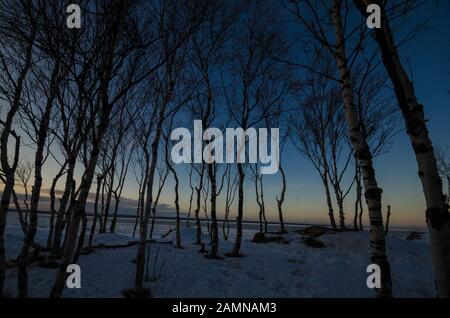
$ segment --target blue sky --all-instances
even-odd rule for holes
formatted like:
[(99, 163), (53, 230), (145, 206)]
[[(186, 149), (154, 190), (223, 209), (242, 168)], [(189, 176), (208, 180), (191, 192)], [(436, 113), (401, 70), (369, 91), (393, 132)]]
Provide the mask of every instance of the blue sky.
[[(445, 147), (450, 145), (450, 74), (450, 2), (446, 1), (435, 2), (431, 1), (407, 20), (401, 22), (406, 23), (404, 31), (409, 30), (414, 23), (431, 17), (429, 23), (430, 29), (400, 48), (400, 52), (403, 62), (412, 72), (418, 99), (424, 105), (431, 137), (434, 144)], [(395, 138), (392, 150), (388, 153), (376, 158), (375, 163), (379, 185), (383, 188), (383, 203), (385, 212), (388, 204), (392, 206), (391, 223), (398, 225), (404, 225), (425, 226), (425, 207), (421, 185), (418, 177), (416, 161), (409, 140), (403, 129)], [(290, 221), (328, 222), (323, 189), (319, 176), (308, 161), (300, 157), (293, 147), (288, 147), (283, 155), (288, 185), (285, 206), (286, 219)], [(276, 213), (275, 196), (280, 192), (280, 177), (276, 175), (266, 177), (265, 187), (269, 218), (276, 220)], [(257, 211), (253, 191), (252, 181), (247, 181), (246, 214), (248, 218), (256, 218)], [(350, 195), (346, 203), (347, 221), (351, 223), (354, 200)], [(171, 201), (170, 185), (163, 199)], [(403, 121), (399, 121), (400, 128), (404, 128)]]
[[(404, 31), (410, 30), (409, 26), (416, 22), (431, 18), (429, 22), (430, 29), (400, 48), (400, 52), (404, 65), (411, 69), (419, 101), (424, 105), (431, 137), (434, 144), (445, 147), (450, 145), (450, 2), (446, 1), (435, 2), (431, 1), (407, 20), (402, 22), (406, 24)], [(383, 198), (384, 212), (387, 204), (392, 205), (392, 213), (391, 220), (393, 224), (425, 226), (425, 207), (421, 185), (418, 177), (416, 161), (409, 140), (403, 129), (395, 138), (392, 150), (388, 153), (376, 158), (375, 163), (379, 184), (384, 189)], [(327, 217), (322, 184), (317, 174), (310, 163), (299, 156), (292, 147), (288, 147), (283, 155), (287, 176), (288, 190), (285, 203), (286, 219), (294, 221), (327, 222)], [(280, 191), (280, 176), (271, 176), (266, 178), (265, 190), (269, 208), (269, 214), (272, 219), (276, 219), (275, 195)], [(248, 205), (254, 201), (252, 182), (247, 182), (248, 193), (247, 200), (247, 217), (256, 218), (256, 207)], [(350, 223), (353, 209), (353, 198), (349, 197), (346, 208), (348, 214), (347, 219)], [(398, 123), (404, 128), (403, 120)]]
[[(404, 63), (412, 71), (417, 95), (420, 101), (424, 105), (431, 137), (435, 144), (441, 146), (450, 146), (450, 65), (450, 1), (431, 1), (408, 20), (404, 21), (407, 27), (414, 22), (430, 17), (430, 30), (400, 48), (400, 53)], [(398, 225), (406, 225), (425, 226), (425, 206), (415, 160), (408, 137), (403, 130), (395, 139), (391, 152), (377, 158), (375, 162), (378, 181), (383, 190), (383, 205), (392, 204), (392, 223)], [(309, 162), (302, 158), (290, 145), (283, 155), (284, 166), (287, 176), (287, 191), (284, 211), (286, 220), (293, 222), (327, 222), (327, 210), (325, 204), (323, 188), (319, 177)], [(274, 221), (277, 217), (275, 197), (281, 189), (280, 175), (265, 177), (266, 200), (268, 217)], [(257, 212), (252, 181), (247, 180), (246, 184), (245, 219), (257, 219)], [(188, 179), (185, 177), (181, 179), (181, 206), (184, 211), (188, 209), (189, 189)], [(137, 198), (137, 186), (133, 175), (129, 175), (124, 193), (124, 197)], [(49, 159), (44, 169), (44, 179), (46, 185), (50, 184), (56, 169), (53, 161)], [(169, 180), (161, 199), (163, 203), (173, 204), (173, 182)], [(347, 221), (351, 223), (354, 200), (350, 195), (346, 203)], [(179, 171), (186, 171), (188, 167), (179, 167)], [(399, 121), (399, 125), (404, 128), (403, 122)]]

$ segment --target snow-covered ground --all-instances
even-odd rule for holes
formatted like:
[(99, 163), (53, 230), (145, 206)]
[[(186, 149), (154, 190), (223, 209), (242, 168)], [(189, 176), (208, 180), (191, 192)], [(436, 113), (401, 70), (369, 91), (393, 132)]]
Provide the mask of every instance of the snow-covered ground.
[[(147, 283), (154, 297), (374, 297), (374, 292), (366, 287), (366, 269), (369, 263), (368, 243), (369, 232), (349, 232), (323, 235), (319, 238), (327, 247), (319, 249), (304, 245), (301, 234), (292, 231), (284, 237), (291, 244), (258, 244), (250, 242), (255, 230), (245, 230), (242, 251), (245, 256), (240, 258), (225, 258), (218, 260), (207, 259), (198, 251), (199, 247), (194, 245), (195, 229), (191, 227), (182, 229), (182, 241), (183, 249), (176, 249), (170, 244), (163, 243), (153, 244), (150, 251), (149, 277), (157, 280)], [(136, 246), (111, 249), (97, 249), (94, 253), (81, 256), (79, 262), (81, 269), (81, 289), (65, 289), (63, 297), (122, 297), (122, 290), (133, 287), (135, 268)], [(395, 297), (435, 297), (428, 239), (410, 241), (405, 239), (409, 232), (405, 231), (392, 231), (388, 238), (388, 256), (390, 261), (393, 281), (393, 292)], [(48, 297), (57, 270), (38, 267), (34, 265), (29, 269), (30, 297)], [(16, 256), (23, 239), (19, 226), (8, 226), (6, 236), (7, 255), (10, 260)], [(105, 234), (96, 236), (95, 243), (114, 244), (126, 243), (132, 240), (129, 229), (121, 228), (118, 234)], [(17, 269), (10, 269), (7, 273), (5, 288), (10, 297), (16, 295)], [(221, 236), (219, 249), (222, 256), (231, 250), (234, 237), (231, 232), (230, 241), (226, 243)], [(47, 235), (47, 228), (39, 227), (36, 241), (44, 243)], [(158, 236), (167, 231), (167, 225), (156, 227)], [(161, 241), (169, 241), (174, 239), (173, 233)], [(203, 241), (207, 241), (206, 234)]]

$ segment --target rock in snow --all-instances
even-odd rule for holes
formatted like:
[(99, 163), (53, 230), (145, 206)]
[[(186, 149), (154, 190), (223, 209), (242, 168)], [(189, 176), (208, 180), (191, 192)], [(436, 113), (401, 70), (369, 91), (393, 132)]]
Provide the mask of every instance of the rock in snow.
[[(153, 243), (149, 248), (150, 256), (147, 286), (153, 297), (219, 297), (375, 297), (375, 292), (366, 287), (367, 267), (370, 263), (368, 248), (369, 240), (369, 232), (339, 232), (332, 235), (324, 233), (319, 238), (326, 248), (310, 248), (304, 245), (301, 235), (292, 231), (282, 237), (291, 244), (257, 244), (250, 242), (256, 231), (244, 228), (242, 251), (245, 257), (237, 258), (222, 257), (232, 249), (235, 232), (230, 232), (230, 241), (219, 240), (219, 254), (223, 259), (208, 259), (198, 252), (199, 246), (195, 244), (195, 228), (182, 228), (182, 249), (176, 249), (170, 244)], [(124, 245), (120, 248), (100, 248), (87, 255), (81, 255), (79, 262), (81, 270), (81, 289), (64, 289), (63, 297), (124, 297), (122, 291), (133, 287), (135, 271), (135, 265), (131, 261), (136, 258), (137, 245), (126, 246), (131, 239), (128, 228), (119, 229), (121, 234), (97, 234), (93, 245)], [(422, 240), (405, 240), (406, 232), (391, 230), (387, 240), (388, 255), (391, 266), (394, 297), (434, 297), (435, 293), (427, 233)], [(48, 297), (56, 274), (56, 269), (39, 267), (33, 264), (29, 269), (30, 297)], [(19, 226), (7, 226), (6, 241), (8, 259), (14, 259), (21, 245), (23, 237)], [(17, 293), (17, 269), (13, 268), (7, 271), (5, 286), (8, 295), (14, 297)], [(44, 243), (47, 236), (47, 228), (39, 227), (36, 242)], [(167, 226), (156, 226), (156, 233), (160, 235), (167, 232)], [(207, 250), (210, 248), (208, 235), (204, 234), (203, 241)], [(174, 240), (175, 233), (171, 233), (163, 242)]]

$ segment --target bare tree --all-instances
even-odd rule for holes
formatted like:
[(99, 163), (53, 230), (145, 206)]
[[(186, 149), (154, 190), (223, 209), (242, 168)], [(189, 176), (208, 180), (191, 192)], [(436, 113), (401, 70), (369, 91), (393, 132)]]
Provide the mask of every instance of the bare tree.
[[(321, 178), (325, 192), (330, 224), (333, 229), (337, 229), (334, 213), (333, 203), (331, 198), (330, 183), (329, 149), (331, 149), (328, 132), (331, 121), (341, 118), (340, 114), (336, 115), (339, 111), (340, 102), (339, 93), (334, 82), (323, 76), (317, 74), (309, 70), (306, 76), (305, 83), (301, 83), (299, 88), (302, 92), (301, 101), (299, 105), (300, 116), (293, 116), (291, 121), (293, 128), (292, 140), (300, 154), (311, 162)], [(320, 55), (316, 55), (313, 67), (324, 72), (329, 70), (329, 60), (323, 59)], [(334, 126), (343, 125), (342, 121), (333, 125)]]
[(386, 222), (385, 229), (385, 236), (387, 236), (389, 228), (389, 224), (391, 212), (391, 207), (392, 206), (388, 205), (387, 208)]
[(29, 251), (34, 242), (34, 238), (37, 230), (38, 214), (38, 208), (42, 185), (42, 168), (49, 154), (47, 150), (49, 142), (48, 137), (51, 120), (62, 80), (68, 72), (70, 68), (62, 58), (65, 54), (63, 47), (67, 34), (63, 33), (65, 21), (65, 17), (61, 6), (57, 4), (45, 6), (39, 4), (34, 10), (39, 10), (42, 14), (39, 25), (39, 33), (37, 39), (40, 58), (49, 61), (45, 63), (41, 62), (32, 71), (32, 79), (36, 90), (27, 92), (27, 102), (22, 104), (22, 118), (26, 120), (26, 124), (22, 128), (36, 145), (34, 164), (34, 179), (30, 204), (30, 220), (25, 238), (17, 260), (18, 264), (18, 283), (19, 297), (28, 297), (28, 281), (27, 264)]
[[(61, 165), (66, 165), (66, 176), (63, 188), (62, 195), (59, 199), (59, 204), (54, 223), (54, 228), (53, 233), (49, 233), (52, 237), (52, 245), (50, 249), (50, 261), (61, 256), (62, 246), (62, 238), (64, 230), (69, 218), (69, 203), (75, 187), (75, 171), (77, 159), (80, 155), (82, 150), (86, 150), (88, 146), (86, 144), (89, 140), (91, 136), (92, 119), (87, 116), (94, 100), (95, 93), (98, 83), (92, 75), (94, 66), (91, 58), (84, 52), (89, 52), (94, 55), (99, 51), (101, 45), (97, 43), (89, 43), (85, 38), (87, 37), (82, 31), (70, 33), (68, 40), (72, 44), (65, 47), (70, 51), (71, 61), (71, 66), (70, 75), (61, 84), (60, 90), (57, 95), (57, 115), (54, 119), (54, 128), (50, 127), (51, 132), (55, 139), (64, 157), (64, 163)], [(84, 157), (83, 164), (87, 165), (87, 158)]]
[(205, 167), (204, 163), (202, 163), (199, 168), (194, 168), (197, 172), (199, 176), (197, 186), (195, 186), (196, 198), (196, 207), (194, 211), (195, 220), (196, 226), (196, 244), (201, 246), (202, 242), (201, 236), (202, 232), (202, 231), (200, 215), (201, 203), (201, 195), (204, 183), (204, 179)]
[[(0, 121), (2, 128), (0, 139), (0, 159), (2, 171), (4, 175), (5, 185), (2, 193), (0, 209), (0, 296), (3, 296), (3, 289), (6, 267), (4, 234), (6, 225), (6, 220), (12, 193), (14, 186), (14, 175), (19, 162), (20, 140), (20, 136), (13, 130), (13, 124), (22, 102), (24, 90), (26, 86), (27, 77), (34, 63), (34, 47), (37, 31), (37, 16), (30, 4), (22, 1), (16, 1), (13, 3), (2, 2), (0, 9), (0, 33), (1, 43), (0, 47), (1, 77), (1, 99), (9, 105), (5, 120)], [(10, 159), (9, 142), (11, 137), (15, 139), (15, 145)]]
[[(174, 179), (175, 183), (174, 187), (175, 199), (174, 201), (176, 214), (176, 233), (175, 248), (182, 248), (181, 241), (181, 224), (180, 215), (179, 192), (179, 187), (180, 183), (179, 179), (178, 174), (171, 161), (169, 153), (169, 133), (163, 133), (164, 140), (165, 146), (165, 164), (168, 170), (172, 175)], [(173, 120), (176, 114), (174, 114), (172, 118), (168, 127), (168, 132), (172, 131), (173, 124)]]
[(192, 166), (190, 166), (189, 173), (189, 185), (190, 189), (189, 204), (188, 214), (186, 222), (186, 226), (188, 227), (190, 226), (189, 222), (191, 217), (193, 200), (194, 192), (195, 189), (192, 182), (193, 177), (192, 179), (193, 170), (194, 170)]
[[(355, 67), (354, 76), (354, 83), (356, 99), (356, 104), (361, 124), (361, 130), (365, 134), (374, 158), (384, 154), (390, 151), (392, 145), (393, 137), (400, 132), (396, 124), (397, 120), (397, 112), (393, 103), (393, 97), (391, 92), (381, 88), (387, 79), (375, 69), (374, 53), (365, 63)], [(356, 195), (355, 206), (355, 213), (353, 223), (355, 229), (363, 230), (362, 216), (363, 212), (362, 195), (362, 173), (359, 161), (356, 157), (354, 161), (355, 167)]]
[[(352, 150), (347, 148), (348, 143), (344, 114), (338, 111), (335, 115), (333, 120), (330, 121), (327, 132), (328, 138), (330, 142), (330, 161), (329, 166), (331, 167), (329, 176), (330, 182), (333, 186), (339, 211), (339, 224), (341, 230), (346, 230), (344, 206), (344, 200), (349, 193), (354, 183), (355, 179), (350, 184), (347, 189), (344, 189), (342, 184), (344, 176), (350, 164), (353, 154)], [(340, 107), (337, 109), (341, 110), (343, 108)]]
[(156, 169), (157, 169), (158, 177), (158, 185), (156, 195), (153, 203), (152, 212), (152, 218), (149, 236), (150, 239), (153, 239), (153, 234), (157, 216), (157, 211), (160, 198), (161, 195), (163, 190), (166, 183), (167, 178), (170, 172), (168, 168), (165, 164), (161, 163)]
[(229, 215), (231, 211), (232, 206), (236, 196), (236, 192), (238, 185), (238, 174), (232, 175), (232, 169), (230, 165), (227, 165), (226, 170), (225, 176), (226, 184), (225, 211), (224, 222), (223, 220), (222, 228), (224, 239), (228, 240), (230, 228), (229, 219)]
[[(272, 115), (271, 110), (286, 92), (285, 74), (289, 72), (278, 62), (271, 58), (270, 52), (275, 50), (279, 53), (285, 50), (282, 39), (282, 34), (278, 28), (277, 8), (272, 1), (250, 3), (240, 18), (242, 20), (232, 44), (234, 46), (228, 72), (231, 80), (226, 89), (234, 94), (226, 94), (227, 105), (232, 122), (237, 125), (245, 131), (250, 127), (261, 126), (267, 114)], [(238, 182), (238, 192), (237, 227), (235, 243), (232, 251), (226, 255), (234, 258), (240, 256), (243, 228), (242, 224), (244, 209), (244, 188), (246, 164), (238, 162), (237, 167), (239, 177)], [(237, 152), (243, 153), (246, 149), (238, 149)]]
[(252, 177), (254, 184), (256, 201), (259, 208), (259, 214), (258, 212), (259, 220), (259, 233), (262, 234), (268, 232), (268, 225), (265, 213), (264, 191), (263, 184), (263, 175), (260, 174), (259, 169), (260, 169), (259, 164), (253, 164), (255, 165), (250, 165), (250, 169), (252, 173)]
[[(25, 165), (21, 162), (16, 170), (16, 174), (18, 175), (17, 182), (19, 182), (19, 186), (25, 189), (25, 194), (22, 202), (23, 202), (25, 208), (25, 212), (19, 201), (19, 197), (14, 189), (12, 191), (12, 195), (14, 204), (19, 217), (19, 221), (23, 233), (26, 234), (28, 225), (27, 220), (28, 213), (29, 209), (28, 204), (28, 182), (31, 176), (32, 168), (28, 161)], [(4, 175), (0, 168), (0, 181), (6, 185), (6, 180)]]
[(132, 155), (132, 149), (130, 149), (130, 144), (125, 144), (127, 145), (123, 145), (120, 156), (120, 171), (118, 177), (118, 182), (116, 187), (113, 191), (115, 202), (113, 217), (110, 227), (110, 232), (113, 233), (115, 232), (120, 201), (125, 184), (125, 181), (129, 170), (129, 166), (131, 161)]
[[(312, 38), (325, 48), (334, 57), (342, 90), (342, 98), (345, 109), (345, 116), (348, 127), (348, 134), (354, 151), (361, 165), (366, 201), (369, 211), (371, 234), (371, 240), (370, 245), (372, 262), (380, 266), (381, 270), (381, 287), (377, 290), (379, 297), (392, 297), (390, 267), (387, 259), (381, 209), (381, 195), (382, 191), (378, 186), (373, 165), (373, 155), (366, 138), (361, 128), (361, 121), (358, 116), (358, 112), (356, 107), (351, 68), (367, 32), (364, 25), (346, 34), (348, 25), (342, 17), (347, 15), (348, 11), (341, 12), (349, 8), (345, 1), (335, 0), (329, 5), (323, 3), (308, 1), (304, 1), (304, 6), (297, 1), (293, 1), (290, 9), (297, 19)], [(349, 54), (347, 50), (350, 42), (351, 35), (357, 37), (355, 45)], [(329, 39), (329, 33), (334, 33), (334, 40)], [(327, 15), (326, 23), (322, 18), (325, 11)], [(303, 8), (309, 9), (309, 15), (304, 13)], [(327, 29), (328, 24), (332, 26), (331, 30)]]
[[(355, 3), (363, 16), (367, 16), (366, 9), (369, 4), (378, 4), (381, 9), (381, 28), (375, 28), (373, 32), (375, 40), (378, 43), (386, 70), (390, 77), (393, 84), (399, 107), (402, 113), (406, 127), (406, 131), (410, 138), (411, 144), (415, 154), (419, 170), (419, 175), (424, 192), (427, 207), (426, 214), (427, 223), (429, 228), (433, 263), (436, 279), (438, 295), (442, 297), (450, 297), (450, 216), (448, 205), (443, 194), (442, 180), (439, 174), (437, 161), (427, 127), (423, 106), (418, 101), (413, 83), (404, 68), (397, 50), (397, 44), (394, 40), (390, 19), (397, 14), (404, 14), (419, 3), (415, 1), (409, 1), (402, 6), (397, 4), (397, 11), (395, 2), (390, 9), (382, 1), (366, 0), (356, 0)], [(407, 10), (400, 13), (399, 10)]]
[(97, 174), (96, 181), (97, 186), (96, 187), (95, 197), (94, 204), (94, 211), (92, 223), (88, 240), (88, 248), (90, 249), (92, 248), (92, 244), (95, 233), (96, 224), (98, 219), (99, 219), (98, 206), (101, 188), (103, 183), (103, 178), (105, 177), (101, 174)]
[(143, 197), (143, 189), (145, 185), (145, 174), (146, 170), (144, 166), (145, 161), (143, 158), (141, 151), (142, 149), (141, 144), (139, 141), (139, 135), (135, 133), (132, 134), (136, 136), (136, 145), (137, 147), (134, 152), (131, 158), (131, 163), (133, 174), (138, 185), (138, 199), (136, 211), (135, 223), (133, 229), (133, 238), (135, 238), (136, 231), (139, 220), (139, 216), (141, 208)]
[(55, 218), (57, 213), (55, 204), (56, 198), (56, 187), (59, 180), (67, 171), (66, 169), (67, 167), (67, 161), (65, 161), (60, 167), (60, 169), (53, 179), (52, 182), (49, 192), (50, 198), (50, 212), (51, 214), (49, 222), (49, 231), (47, 241), (47, 249), (51, 251), (53, 244), (53, 238), (54, 234)]
[(76, 245), (76, 241), (80, 222), (85, 214), (86, 203), (95, 173), (97, 163), (102, 147), (103, 138), (106, 133), (115, 109), (130, 90), (136, 87), (148, 73), (142, 70), (141, 65), (147, 45), (147, 40), (136, 35), (146, 33), (139, 29), (139, 24), (132, 23), (135, 18), (136, 2), (131, 1), (96, 2), (96, 10), (85, 15), (85, 29), (89, 29), (87, 25), (95, 25), (99, 32), (93, 35), (94, 38), (89, 39), (90, 34), (86, 33), (86, 38), (94, 41), (96, 46), (100, 48), (98, 52), (88, 52), (96, 54), (94, 60), (97, 65), (98, 74), (94, 74), (98, 80), (97, 101), (90, 105), (91, 132), (95, 137), (90, 149), (82, 179), (69, 208), (70, 220), (67, 231), (61, 263), (51, 293), (51, 297), (60, 297), (64, 287), (67, 266), (72, 262)]
[(19, 185), (24, 190), (24, 194), (22, 202), (23, 203), (24, 211), (23, 211), (21, 206), (17, 195), (14, 188), (12, 194), (14, 203), (17, 211), (19, 215), (19, 220), (24, 231), (24, 235), (28, 229), (28, 223), (29, 211), (30, 211), (28, 199), (29, 199), (29, 183), (31, 176), (33, 172), (33, 166), (32, 162), (25, 160), (20, 160), (18, 166), (16, 170), (16, 174)]
[[(277, 194), (276, 198), (278, 213), (279, 220), (280, 224), (280, 234), (286, 234), (287, 232), (284, 221), (283, 213), (283, 209), (282, 207), (284, 202), (287, 189), (287, 185), (285, 172), (283, 167), (283, 163), (282, 159), (285, 146), (289, 140), (292, 129), (288, 127), (282, 131), (281, 136), (280, 147), (279, 170), (281, 176), (282, 186), (281, 191), (279, 197)], [(280, 104), (280, 110), (273, 115), (273, 120), (275, 127), (280, 127), (283, 125), (290, 125), (285, 115), (289, 115), (289, 112), (281, 108)]]
[[(195, 85), (195, 91), (191, 111), (193, 118), (201, 120), (202, 128), (205, 132), (203, 138), (204, 153), (208, 153), (208, 158), (202, 159), (208, 161), (196, 170), (199, 174), (199, 185), (196, 192), (197, 196), (196, 220), (197, 226), (197, 243), (201, 244), (201, 225), (198, 218), (199, 208), (199, 198), (203, 184), (205, 171), (208, 178), (210, 198), (210, 204), (211, 228), (209, 228), (211, 236), (211, 252), (205, 257), (218, 259), (219, 233), (217, 215), (217, 198), (219, 194), (217, 176), (219, 167), (215, 162), (216, 156), (212, 153), (215, 146), (218, 130), (209, 127), (222, 121), (222, 114), (218, 111), (223, 99), (223, 93), (221, 89), (221, 73), (226, 62), (226, 49), (230, 39), (233, 25), (237, 18), (241, 5), (224, 1), (211, 1), (204, 23), (200, 27), (198, 31), (194, 33), (191, 40), (192, 50), (190, 56), (192, 78)], [(194, 193), (194, 186), (191, 191)], [(206, 131), (210, 132), (209, 136)]]
[(134, 102), (128, 93), (122, 100), (118, 112), (111, 122), (110, 127), (105, 137), (105, 142), (109, 145), (108, 149), (104, 149), (103, 160), (108, 161), (103, 164), (104, 168), (105, 180), (104, 184), (106, 191), (106, 201), (102, 209), (99, 233), (106, 233), (112, 198), (115, 197), (115, 206), (113, 214), (113, 219), (110, 228), (110, 232), (114, 232), (116, 222), (118, 206), (118, 192), (121, 187), (123, 190), (123, 185), (128, 169), (129, 160), (128, 159), (129, 153), (128, 144), (130, 137), (130, 130), (138, 112), (133, 108)]
[(161, 44), (159, 53), (164, 63), (151, 80), (151, 87), (154, 92), (153, 100), (155, 107), (152, 108), (157, 112), (156, 121), (155, 133), (151, 141), (151, 155), (149, 162), (149, 168), (147, 177), (146, 197), (145, 208), (141, 211), (140, 218), (140, 236), (137, 255), (134, 295), (139, 296), (148, 295), (148, 290), (144, 289), (143, 282), (145, 267), (145, 259), (149, 219), (154, 201), (153, 190), (153, 185), (155, 172), (158, 159), (158, 150), (160, 141), (162, 134), (163, 125), (167, 117), (171, 115), (170, 103), (172, 100), (174, 90), (182, 70), (186, 55), (185, 47), (187, 38), (194, 32), (203, 21), (205, 10), (208, 4), (202, 3), (198, 3), (194, 6), (185, 6), (184, 1), (169, 1), (162, 4), (155, 12), (158, 17), (158, 22), (156, 30), (160, 37)]

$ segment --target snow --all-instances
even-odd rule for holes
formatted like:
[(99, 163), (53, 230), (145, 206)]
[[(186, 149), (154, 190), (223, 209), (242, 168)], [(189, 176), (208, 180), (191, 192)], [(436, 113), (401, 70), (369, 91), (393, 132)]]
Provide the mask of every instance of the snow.
[[(342, 232), (334, 234), (326, 234), (317, 238), (327, 246), (321, 249), (308, 247), (303, 243), (301, 234), (292, 231), (284, 237), (290, 244), (275, 243), (261, 244), (251, 243), (255, 230), (245, 230), (242, 247), (243, 258), (206, 259), (203, 254), (198, 252), (200, 246), (194, 245), (195, 235), (195, 227), (184, 228), (182, 230), (182, 249), (174, 248), (172, 244), (162, 243), (174, 241), (175, 232), (151, 245), (149, 276), (152, 281), (145, 283), (155, 297), (179, 297), (183, 298), (204, 297), (374, 297), (376, 293), (366, 287), (367, 274), (366, 269), (370, 261), (368, 248), (369, 232)], [(63, 297), (122, 297), (123, 290), (133, 287), (135, 271), (136, 246), (109, 249), (100, 248), (90, 255), (81, 255), (79, 262), (81, 269), (81, 289), (65, 289)], [(395, 297), (434, 297), (435, 293), (428, 238), (410, 241), (405, 239), (409, 232), (399, 230), (391, 232), (387, 239), (388, 253), (393, 279), (393, 292)], [(32, 264), (29, 268), (30, 286), (30, 297), (48, 297), (57, 270), (42, 268)], [(103, 244), (107, 245), (126, 244), (133, 239), (129, 227), (119, 227), (119, 234), (96, 234), (94, 245)], [(6, 234), (7, 257), (12, 260), (17, 254), (22, 243), (23, 236), (19, 226), (8, 226)], [(17, 291), (17, 269), (9, 269), (6, 276), (5, 289), (7, 295), (14, 297)], [(219, 250), (221, 257), (232, 249), (234, 237), (232, 229), (228, 243), (221, 238)], [(48, 230), (44, 227), (39, 227), (36, 241), (44, 244)], [(155, 228), (158, 237), (167, 232), (169, 225), (160, 225)], [(208, 236), (203, 233), (204, 242), (208, 242)], [(157, 254), (156, 267), (154, 276), (155, 254)]]

